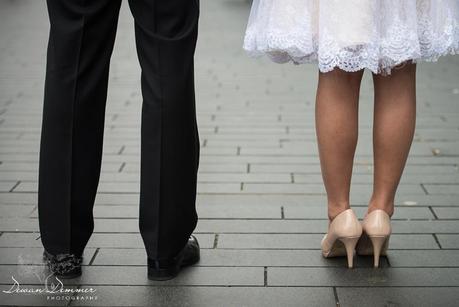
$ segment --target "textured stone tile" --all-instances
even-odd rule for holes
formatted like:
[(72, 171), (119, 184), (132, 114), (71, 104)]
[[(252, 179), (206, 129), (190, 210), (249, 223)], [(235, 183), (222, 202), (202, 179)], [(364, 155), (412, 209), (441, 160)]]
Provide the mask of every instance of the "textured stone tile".
[(139, 215), (139, 206), (127, 205), (95, 205), (93, 212), (95, 218), (131, 218), (136, 219)]
[[(141, 237), (139, 233), (125, 234), (127, 233), (114, 233), (110, 234), (94, 233), (91, 237), (88, 243), (87, 247), (91, 248), (91, 247), (95, 248), (99, 247), (102, 248), (106, 247), (111, 248), (145, 248)], [(39, 233), (3, 233), (0, 237), (0, 247), (42, 247)], [(213, 247), (214, 241), (214, 235), (210, 234), (196, 234), (197, 237), (202, 248), (209, 248)]]
[(425, 189), (426, 189), (429, 194), (447, 194), (451, 195), (451, 194), (455, 195), (459, 194), (459, 184), (424, 184)]
[(442, 248), (459, 249), (459, 234), (438, 234), (437, 237)]
[(397, 287), (415, 286), (420, 287), (438, 287), (459, 286), (459, 268), (389, 268), (376, 270), (372, 268), (355, 268), (351, 270), (344, 268), (293, 268), (270, 267), (268, 270), (268, 285), (299, 286), (343, 286), (350, 287), (354, 286), (365, 287), (380, 287), (384, 286)]
[(0, 231), (16, 232), (17, 231), (28, 231), (26, 232), (34, 231), (38, 231), (39, 228), (37, 219), (27, 218), (0, 218)]
[[(198, 181), (203, 183), (210, 182), (216, 183), (219, 182), (224, 182), (226, 183), (231, 182), (242, 183), (240, 182), (249, 183), (291, 183), (292, 179), (290, 174), (262, 174), (240, 173), (201, 173), (198, 177)], [(212, 165), (208, 166), (212, 168)]]
[[(201, 249), (201, 259), (197, 266), (223, 266), (227, 267), (238, 266), (312, 266), (326, 267), (333, 266), (342, 267), (347, 263), (344, 257), (340, 257), (331, 259), (324, 259), (319, 250), (279, 250), (253, 249), (249, 250), (233, 249)], [(99, 251), (92, 265), (146, 265), (146, 258), (144, 249), (112, 249), (102, 248)], [(373, 261), (370, 257), (359, 257), (355, 263), (357, 267), (373, 267)], [(385, 258), (381, 258), (381, 266), (387, 266)]]
[(203, 184), (198, 184), (198, 193), (215, 193), (219, 194), (223, 193), (239, 193), (241, 189), (241, 184), (237, 183), (201, 183)]
[(433, 207), (432, 211), (433, 210), (438, 218), (441, 219), (459, 219), (459, 207), (453, 208), (455, 207)]
[(126, 286), (122, 287), (118, 286), (97, 286), (99, 299), (94, 302), (78, 302), (72, 303), (72, 306), (169, 306), (229, 306), (251, 306), (255, 307), (262, 306), (332, 306), (335, 304), (332, 288), (294, 288), (272, 287), (172, 287)]
[(264, 205), (252, 204), (231, 204), (227, 205), (211, 204), (198, 204), (197, 207), (198, 216), (202, 219), (215, 218), (221, 219), (225, 219), (229, 218), (234, 219), (268, 219), (281, 218), (281, 210), (280, 205), (275, 205), (268, 204)]
[(3, 233), (0, 237), (0, 247), (5, 247), (9, 248), (14, 247), (43, 247), (41, 242), (39, 233)]
[(371, 305), (376, 307), (395, 306), (418, 307), (423, 307), (440, 306), (451, 307), (456, 306), (459, 299), (459, 293), (456, 288), (440, 287), (415, 287), (417, 288), (403, 287), (367, 288), (357, 288), (348, 287), (344, 288), (337, 288), (337, 292), (340, 304), (340, 306), (346, 307), (357, 306), (364, 306), (371, 302)]
[[(269, 249), (320, 249), (320, 244), (323, 234), (219, 234), (218, 243), (218, 248), (244, 248), (248, 249), (252, 248)], [(439, 248), (432, 235), (401, 235), (393, 234), (390, 238), (390, 249), (437, 249)]]
[[(326, 219), (327, 215), (327, 209), (325, 205), (318, 205), (314, 206), (310, 205), (284, 205), (284, 214), (285, 218), (289, 218), (296, 219), (294, 218), (315, 219)], [(417, 207), (401, 207), (397, 207), (393, 216), (391, 220), (402, 219), (433, 219), (434, 217), (429, 208)], [(359, 206), (361, 207), (353, 206), (353, 209), (359, 218), (363, 218), (367, 211), (367, 207)]]
[(5, 204), (12, 205), (20, 204), (21, 205), (36, 205), (37, 203), (37, 194), (35, 193), (0, 193), (0, 204), (5, 205)]
[(30, 216), (35, 207), (34, 205), (22, 205), (16, 204), (18, 205), (0, 205), (0, 216), (3, 218), (9, 218), (26, 217)]
[[(259, 183), (246, 183), (243, 188), (243, 192), (252, 193), (264, 193), (268, 194), (275, 193), (283, 193), (287, 194), (291, 193), (296, 194), (325, 194), (325, 189), (323, 184), (303, 184), (295, 183), (285, 184), (265, 183), (267, 184)], [(410, 193), (414, 194), (418, 193), (420, 194), (424, 193), (420, 185), (401, 185), (399, 188), (400, 193)], [(370, 192), (372, 188), (370, 185), (353, 185), (351, 189), (353, 194), (366, 194)]]
[[(327, 220), (305, 220), (279, 219), (277, 220), (202, 220), (198, 223), (197, 232), (242, 233), (325, 233), (327, 230)], [(443, 233), (459, 233), (459, 224), (454, 221), (438, 220), (407, 221), (397, 220), (392, 221), (393, 229), (393, 233), (400, 234), (420, 234)]]
[(390, 263), (392, 267), (459, 267), (459, 250), (389, 250), (388, 254), (389, 256)]
[[(143, 248), (144, 246), (143, 242), (141, 238), (140, 234), (94, 234), (91, 238), (88, 243), (88, 247), (111, 247), (116, 248), (120, 247)], [(214, 235), (206, 234), (196, 234), (197, 237), (202, 248), (208, 248), (213, 247)]]
[(17, 181), (0, 181), (0, 192), (8, 192), (12, 191), (13, 188), (17, 185)]
[(247, 173), (247, 164), (201, 164), (199, 168), (199, 173), (223, 173), (221, 172), (228, 173)]
[(459, 223), (454, 221), (427, 220), (429, 221), (392, 221), (393, 229), (393, 233), (459, 233)]
[[(234, 267), (230, 268), (220, 267), (191, 267), (184, 269), (177, 278), (163, 282), (156, 282), (147, 280), (147, 270), (145, 266), (87, 266), (83, 268), (83, 275), (78, 278), (65, 280), (64, 285), (71, 285), (85, 284), (98, 285), (178, 285), (237, 286), (259, 286), (264, 284), (264, 271), (262, 267)], [(41, 266), (13, 266), (5, 265), (0, 267), (0, 283), (10, 283), (10, 275), (21, 275), (21, 280), (23, 284), (42, 284), (37, 279), (33, 272), (41, 273), (46, 272), (46, 268)]]
[(284, 220), (278, 219), (280, 220), (203, 220), (199, 221), (196, 231), (206, 233), (210, 232), (225, 233), (325, 233), (327, 230), (327, 220)]

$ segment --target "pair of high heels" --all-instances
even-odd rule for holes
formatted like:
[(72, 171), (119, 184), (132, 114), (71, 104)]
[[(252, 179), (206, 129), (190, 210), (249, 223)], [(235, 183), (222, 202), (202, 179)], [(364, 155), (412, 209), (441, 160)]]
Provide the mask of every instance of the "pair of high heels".
[(381, 255), (386, 255), (391, 231), (390, 217), (385, 211), (378, 209), (373, 211), (366, 215), (361, 224), (352, 209), (347, 209), (334, 218), (329, 225), (328, 232), (324, 237), (321, 243), (322, 253), (325, 258), (343, 256), (347, 256), (348, 265), (349, 269), (353, 267), (353, 262), (354, 250), (359, 255), (374, 255), (374, 267), (379, 267), (379, 259)]

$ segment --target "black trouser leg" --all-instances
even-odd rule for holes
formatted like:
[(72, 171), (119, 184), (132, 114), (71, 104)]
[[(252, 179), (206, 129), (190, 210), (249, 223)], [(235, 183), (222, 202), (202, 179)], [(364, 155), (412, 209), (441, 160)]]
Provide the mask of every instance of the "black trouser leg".
[(131, 0), (130, 5), (135, 21), (137, 49), (142, 71), (141, 83), (143, 96), (141, 150), (141, 166), (140, 231), (149, 257), (153, 259), (161, 259), (173, 257), (184, 247), (197, 222), (197, 216), (195, 207), (196, 183), (199, 155), (199, 142), (195, 111), (194, 76), (193, 60), (196, 42), (199, 10), (198, 2), (194, 0)]
[(67, 253), (81, 254), (93, 230), (93, 218), (92, 211), (100, 173), (105, 104), (106, 100), (110, 56), (113, 48), (121, 0), (99, 0), (95, 1), (77, 0), (47, 0), (48, 8), (51, 25), (48, 50), (40, 158), (39, 191), (38, 203), (41, 238), (45, 249), (52, 254)]

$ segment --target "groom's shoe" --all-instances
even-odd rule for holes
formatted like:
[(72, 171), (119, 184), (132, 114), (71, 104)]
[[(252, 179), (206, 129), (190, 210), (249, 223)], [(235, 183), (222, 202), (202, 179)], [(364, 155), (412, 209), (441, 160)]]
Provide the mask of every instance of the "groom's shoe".
[(63, 254), (53, 255), (45, 250), (43, 254), (43, 259), (47, 265), (49, 269), (56, 277), (66, 279), (75, 278), (81, 276), (82, 272), (81, 266), (82, 262), (82, 257), (74, 254)]
[(171, 279), (177, 276), (182, 268), (188, 266), (192, 265), (198, 262), (200, 258), (200, 250), (198, 241), (195, 236), (191, 235), (187, 243), (183, 249), (179, 253), (176, 257), (170, 259), (160, 260), (155, 260), (148, 258), (148, 279), (158, 281), (163, 281)]

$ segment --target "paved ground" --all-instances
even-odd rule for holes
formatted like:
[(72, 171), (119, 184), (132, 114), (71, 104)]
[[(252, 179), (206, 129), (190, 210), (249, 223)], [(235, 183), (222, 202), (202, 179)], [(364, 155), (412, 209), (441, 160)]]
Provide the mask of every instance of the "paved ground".
[[(417, 132), (410, 159), (399, 192), (390, 254), (379, 270), (371, 269), (371, 259), (356, 258), (357, 269), (346, 270), (344, 260), (323, 260), (318, 245), (327, 225), (324, 190), (320, 176), (314, 129), (313, 107), (316, 70), (314, 66), (276, 65), (263, 60), (248, 59), (240, 48), (249, 8), (248, 2), (241, 0), (202, 0), (201, 30), (196, 63), (198, 106), (202, 151), (198, 204), (200, 221), (196, 231), (203, 248), (201, 262), (170, 282), (160, 284), (147, 281), (144, 252), (137, 226), (139, 179), (139, 133), (140, 111), (139, 69), (135, 54), (132, 21), (125, 4), (123, 8), (112, 67), (107, 113), (103, 171), (95, 210), (96, 222), (95, 231), (85, 255), (84, 275), (65, 287), (94, 288), (96, 293), (75, 295), (76, 300), (54, 295), (0, 294), (0, 303), (6, 305), (78, 305), (254, 306), (457, 306), (459, 299), (459, 57), (442, 59), (438, 64), (422, 64), (419, 68), (419, 100)], [(0, 204), (0, 283), (3, 290), (11, 288), (13, 275), (23, 288), (43, 288), (41, 253), (36, 210), (37, 174), (45, 56), (48, 26), (44, 1), (0, 0)], [(372, 109), (371, 78), (366, 74), (362, 94), (360, 139), (353, 183), (352, 202), (359, 215), (363, 216), (371, 187), (372, 162), (371, 153), (371, 121)]]

